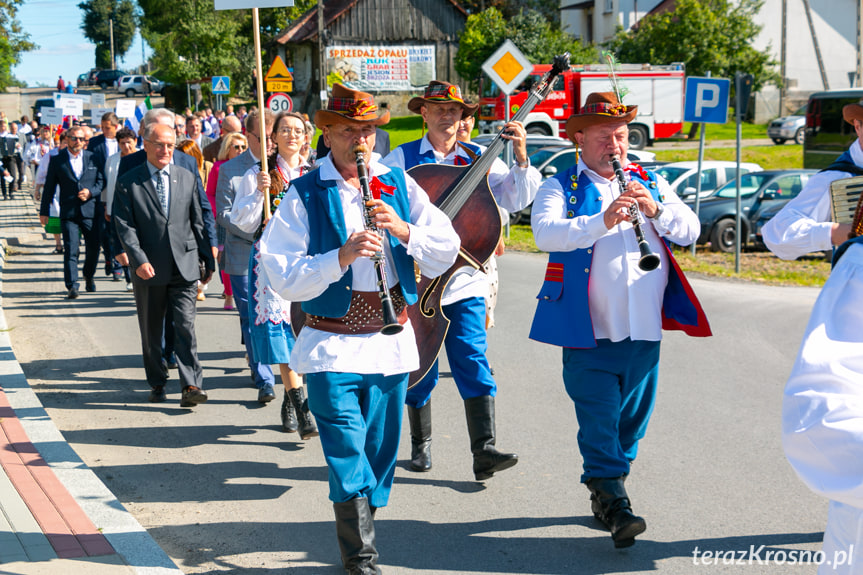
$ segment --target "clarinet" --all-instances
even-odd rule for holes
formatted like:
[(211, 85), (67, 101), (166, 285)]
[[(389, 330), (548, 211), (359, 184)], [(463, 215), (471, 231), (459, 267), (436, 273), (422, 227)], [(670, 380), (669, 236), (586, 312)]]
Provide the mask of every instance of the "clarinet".
[[(630, 217), (633, 229), (636, 235), (638, 245), (641, 255), (638, 264), (639, 268), (644, 271), (651, 271), (657, 268), (660, 263), (660, 257), (652, 252), (645, 238), (641, 225), (641, 217), (637, 202), (633, 202), (629, 208)], [(621, 194), (625, 193), (626, 189), (626, 179), (619, 158), (614, 156), (610, 162), (617, 178)]]
[[(383, 326), (379, 332), (385, 335), (394, 335), (400, 333), (404, 327), (398, 322), (388, 286), (385, 255), (382, 249), (371, 257), (376, 273), (383, 314)], [(356, 155), (356, 161), (358, 177), (362, 193), (364, 208), (364, 219), (365, 229), (373, 232), (383, 237), (375, 225), (372, 210), (374, 200), (369, 187), (368, 177), (364, 158), (369, 149), (364, 145), (357, 145), (352, 150)]]

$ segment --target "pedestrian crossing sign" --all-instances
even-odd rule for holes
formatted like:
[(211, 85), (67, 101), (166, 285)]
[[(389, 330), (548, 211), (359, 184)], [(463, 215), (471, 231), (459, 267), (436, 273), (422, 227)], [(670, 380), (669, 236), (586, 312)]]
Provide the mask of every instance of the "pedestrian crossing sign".
[(230, 78), (227, 76), (212, 76), (212, 94), (230, 94)]

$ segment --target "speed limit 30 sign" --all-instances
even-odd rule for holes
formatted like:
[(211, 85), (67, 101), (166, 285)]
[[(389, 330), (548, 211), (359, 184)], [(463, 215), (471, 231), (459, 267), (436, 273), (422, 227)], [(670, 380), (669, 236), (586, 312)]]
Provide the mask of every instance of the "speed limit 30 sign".
[(281, 93), (275, 93), (270, 96), (267, 101), (267, 108), (275, 113), (284, 112), (290, 112), (292, 109), (292, 100), (287, 94)]

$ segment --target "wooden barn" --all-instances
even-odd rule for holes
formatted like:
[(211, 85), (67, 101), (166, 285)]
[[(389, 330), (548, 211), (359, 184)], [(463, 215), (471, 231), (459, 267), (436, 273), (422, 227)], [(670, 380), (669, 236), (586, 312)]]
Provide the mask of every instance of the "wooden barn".
[[(467, 14), (455, 0), (322, 0), (322, 16), (315, 7), (276, 37), (272, 46), (293, 72), (293, 90), (290, 94), (295, 110), (311, 114), (322, 106), (320, 94), (323, 85), (319, 75), (322, 67), (329, 86), (336, 81), (374, 94), (378, 104), (386, 103), (394, 115), (408, 115), (407, 101), (433, 78), (461, 84), (453, 64), (458, 45), (458, 37), (465, 25)], [(323, 39), (318, 34), (320, 18), (323, 22)]]

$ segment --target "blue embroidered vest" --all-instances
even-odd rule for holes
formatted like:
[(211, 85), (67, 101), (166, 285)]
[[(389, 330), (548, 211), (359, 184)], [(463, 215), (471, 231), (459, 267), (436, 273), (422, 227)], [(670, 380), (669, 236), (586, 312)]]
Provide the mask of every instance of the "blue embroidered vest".
[[(588, 287), (593, 251), (592, 247), (565, 252), (551, 252), (543, 285), (537, 298), (538, 302), (529, 337), (540, 342), (571, 348), (592, 348), (596, 346), (588, 300)], [(667, 244), (663, 243), (671, 267), (663, 299), (662, 328), (682, 330), (689, 335), (703, 337), (711, 335), (705, 314)], [(567, 198), (567, 219), (582, 215), (594, 215), (600, 212), (602, 205), (601, 195), (585, 172), (577, 176), (577, 165), (556, 176)], [(655, 201), (660, 201), (655, 173), (641, 170), (643, 177), (636, 172), (631, 173), (633, 179), (640, 182), (649, 190)]]
[[(423, 164), (436, 163), (436, 159), (433, 150), (429, 149), (424, 153), (420, 153), (420, 147), (423, 139), (413, 141), (403, 144), (399, 147), (402, 151), (404, 158), (404, 169), (407, 170), (417, 165)], [(461, 143), (456, 145), (463, 145), (470, 150), (477, 156), (482, 154), (481, 148), (477, 144), (469, 143)], [(471, 163), (471, 159), (467, 157), (465, 166)], [(458, 156), (462, 159), (466, 159), (465, 158)]]
[[(291, 182), (296, 188), (308, 214), (310, 236), (308, 254), (315, 255), (338, 249), (348, 240), (337, 181), (320, 179), (320, 170), (316, 170)], [(352, 295), (352, 271), (350, 267), (340, 280), (330, 285), (320, 296), (302, 303), (303, 312), (326, 317), (343, 317), (349, 309)], [(413, 259), (397, 239), (388, 234), (393, 262), (399, 278), (399, 285), (408, 306), (417, 301), (416, 285)], [(392, 169), (378, 178), (383, 184), (397, 188), (392, 195), (382, 193), (381, 197), (406, 222), (410, 222), (410, 208), (403, 171)]]

